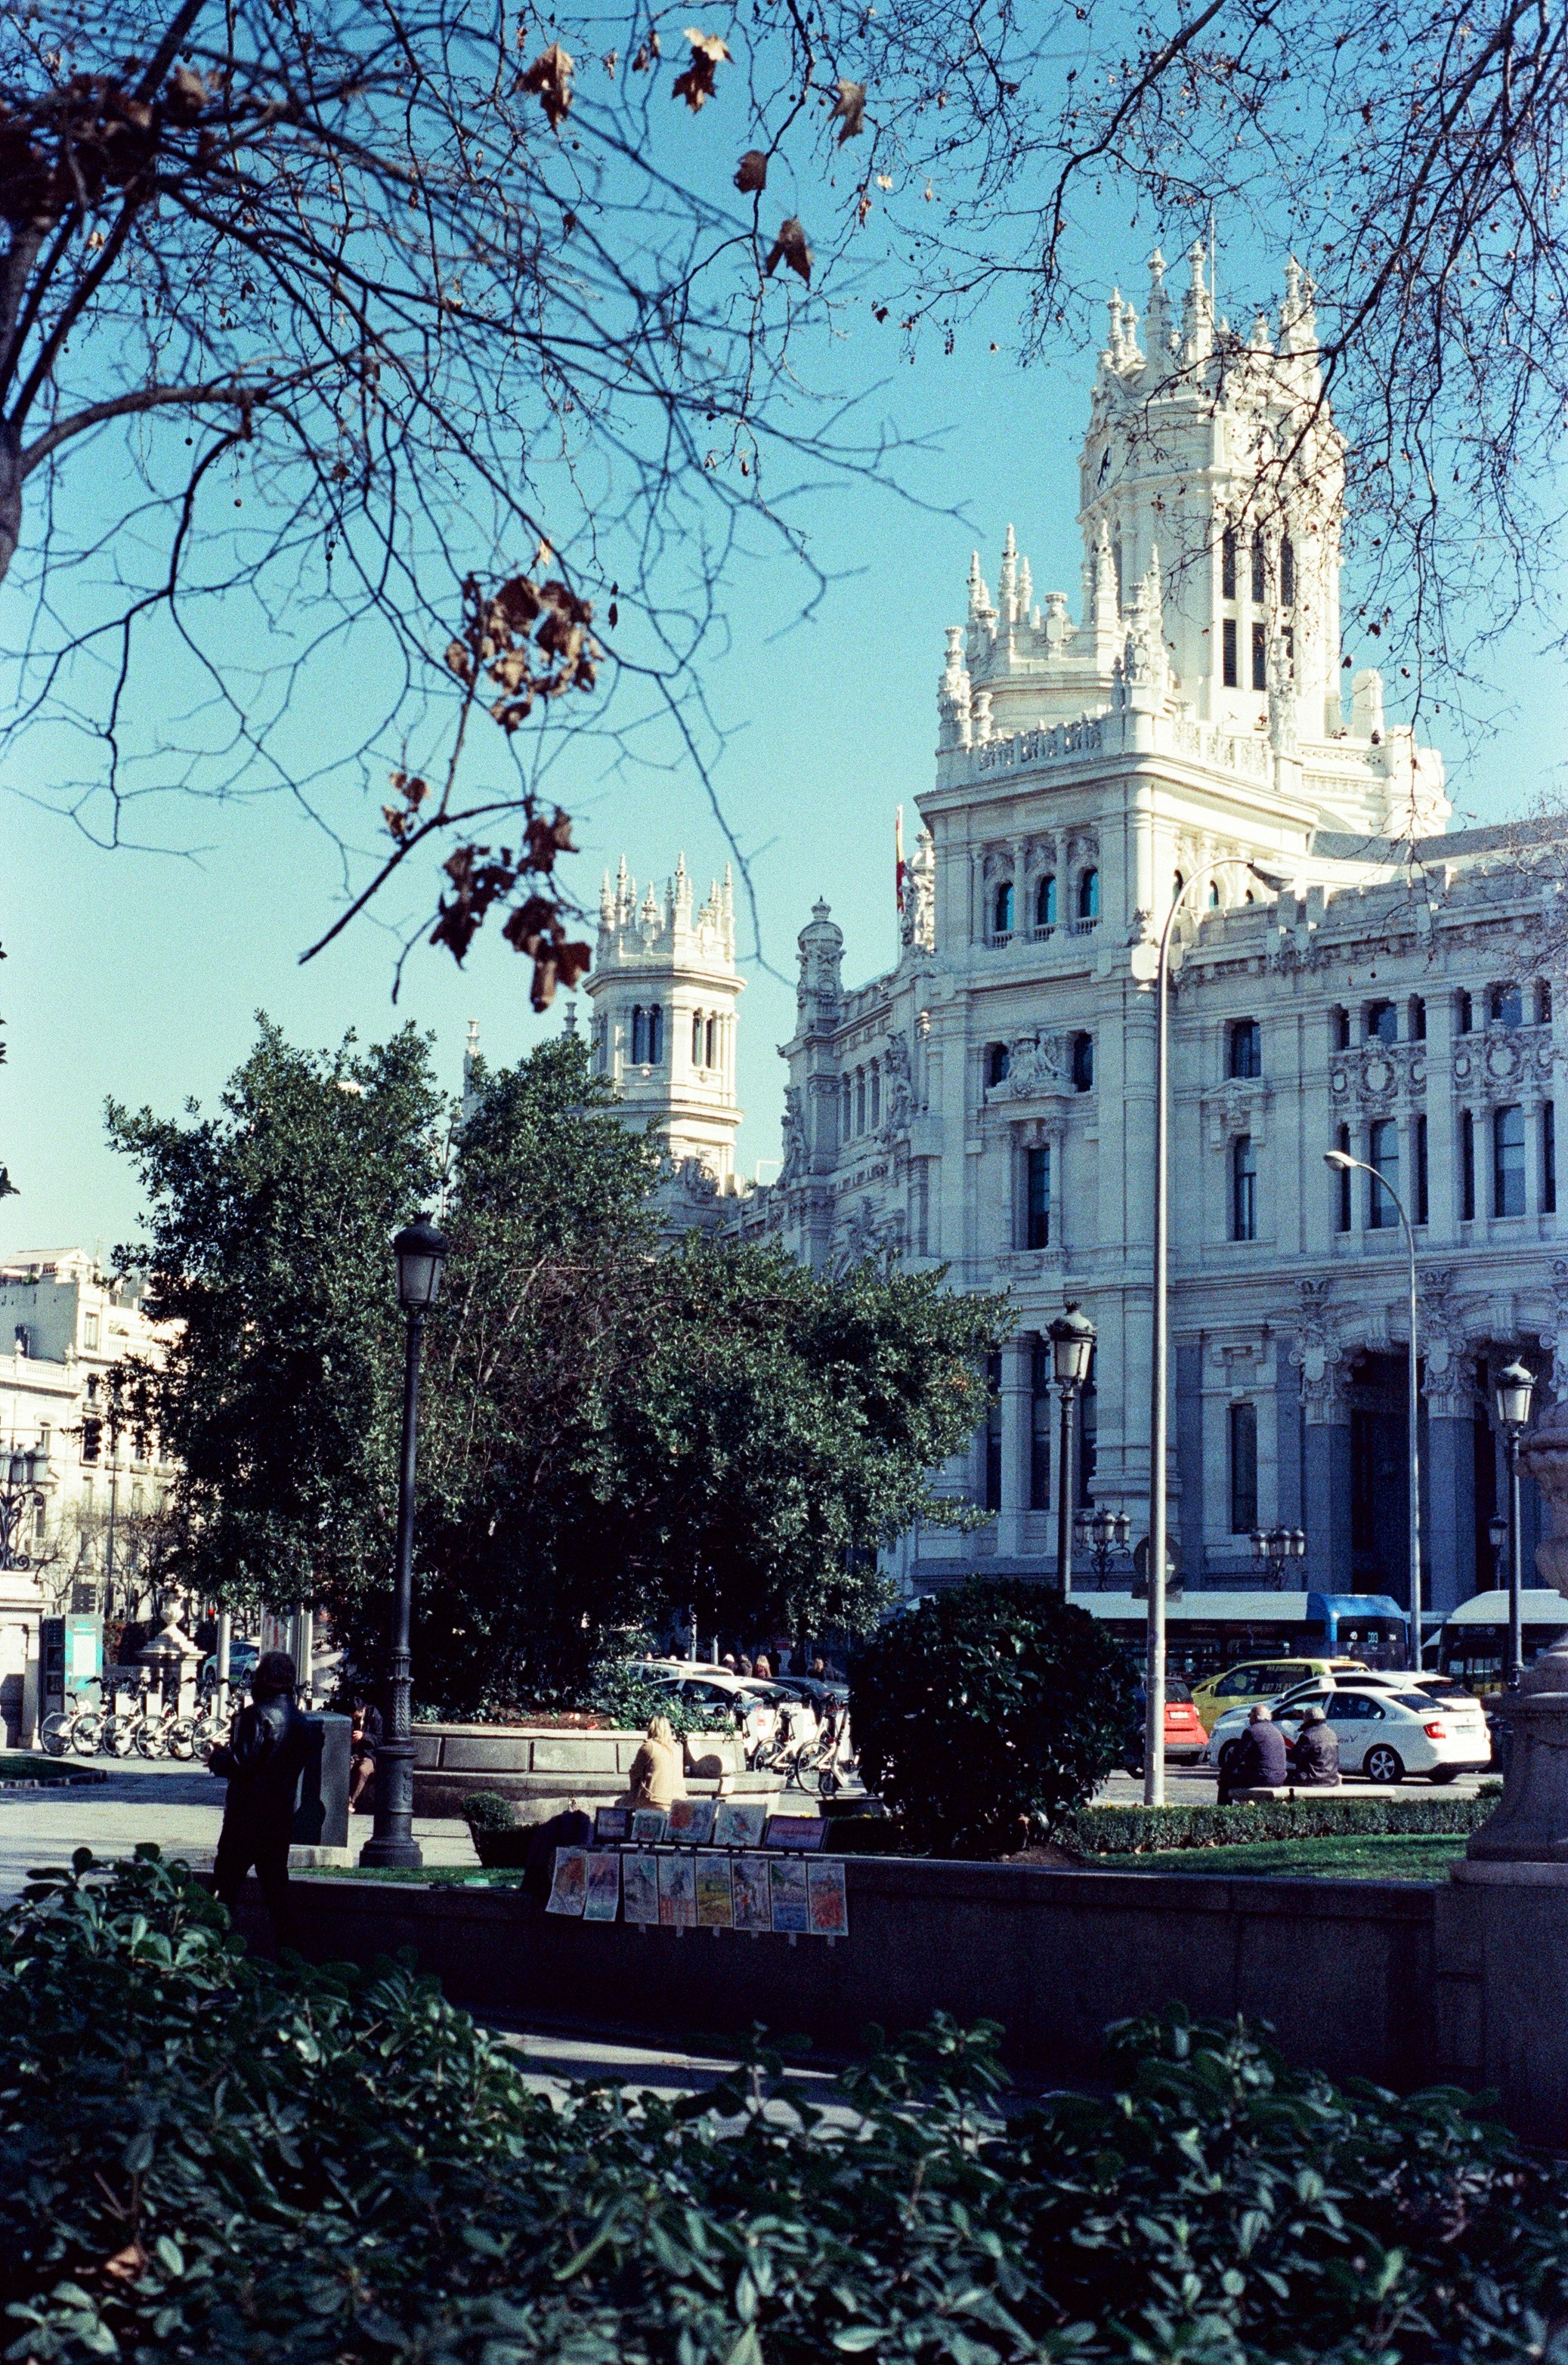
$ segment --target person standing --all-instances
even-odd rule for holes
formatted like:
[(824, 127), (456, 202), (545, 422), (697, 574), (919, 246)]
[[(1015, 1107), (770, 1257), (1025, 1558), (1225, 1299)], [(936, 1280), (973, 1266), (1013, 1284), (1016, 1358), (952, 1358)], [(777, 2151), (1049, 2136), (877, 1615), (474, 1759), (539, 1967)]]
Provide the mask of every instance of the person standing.
[(287, 1863), (299, 1784), (310, 1750), (309, 1726), (296, 1706), (297, 1675), (293, 1658), (284, 1652), (268, 1652), (259, 1657), (250, 1680), (251, 1699), (236, 1719), (229, 1742), (212, 1752), (208, 1769), (229, 1784), (215, 1866), (217, 1895), (231, 1912), (236, 1911), (248, 1872), (254, 1866), (278, 1947), (294, 1943)]
[(357, 1694), (351, 1704), (351, 1781), (348, 1805), (350, 1813), (356, 1811), (361, 1797), (374, 1780), (384, 1729), (380, 1710)]

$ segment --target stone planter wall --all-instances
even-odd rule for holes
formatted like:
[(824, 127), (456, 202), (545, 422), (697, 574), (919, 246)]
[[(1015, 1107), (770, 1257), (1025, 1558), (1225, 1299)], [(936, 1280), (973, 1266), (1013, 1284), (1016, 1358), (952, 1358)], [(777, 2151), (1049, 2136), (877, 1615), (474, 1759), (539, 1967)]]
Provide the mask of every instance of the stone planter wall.
[[(574, 1801), (589, 1810), (624, 1796), (630, 1768), (644, 1734), (622, 1730), (572, 1732), (551, 1727), (422, 1723), (415, 1728), (415, 1813), (423, 1816), (458, 1816), (465, 1798), (481, 1789), (507, 1799), (521, 1822), (542, 1821)], [(691, 1796), (773, 1797), (781, 1791), (778, 1776), (746, 1774), (741, 1741), (728, 1733), (690, 1735), (687, 1756), (687, 1789)]]

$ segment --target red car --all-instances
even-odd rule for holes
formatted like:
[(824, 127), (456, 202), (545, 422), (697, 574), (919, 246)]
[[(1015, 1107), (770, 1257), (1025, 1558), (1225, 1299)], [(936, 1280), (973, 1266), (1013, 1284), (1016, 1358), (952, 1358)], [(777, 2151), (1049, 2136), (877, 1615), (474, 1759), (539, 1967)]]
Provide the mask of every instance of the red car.
[[(1176, 1677), (1167, 1677), (1164, 1727), (1165, 1756), (1167, 1764), (1196, 1764), (1204, 1757), (1208, 1737), (1186, 1683)], [(1145, 1696), (1141, 1684), (1137, 1695), (1138, 1725), (1128, 1751), (1126, 1770), (1136, 1777), (1143, 1774), (1143, 1745), (1147, 1714)]]

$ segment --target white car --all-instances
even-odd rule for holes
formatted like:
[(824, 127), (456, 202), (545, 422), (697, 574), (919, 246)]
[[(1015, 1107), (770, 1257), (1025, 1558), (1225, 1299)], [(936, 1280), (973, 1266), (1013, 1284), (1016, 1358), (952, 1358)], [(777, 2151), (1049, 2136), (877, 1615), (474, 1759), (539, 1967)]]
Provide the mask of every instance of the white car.
[[(1440, 1786), (1462, 1771), (1485, 1771), (1491, 1761), (1490, 1735), (1480, 1701), (1453, 1688), (1445, 1679), (1371, 1673), (1338, 1686), (1314, 1682), (1294, 1687), (1270, 1705), (1288, 1741), (1296, 1738), (1306, 1708), (1322, 1707), (1338, 1743), (1341, 1769), (1380, 1784), (1397, 1784), (1407, 1774), (1421, 1775)], [(1223, 1765), (1227, 1752), (1238, 1748), (1249, 1712), (1240, 1709), (1219, 1720), (1211, 1736), (1205, 1762)]]

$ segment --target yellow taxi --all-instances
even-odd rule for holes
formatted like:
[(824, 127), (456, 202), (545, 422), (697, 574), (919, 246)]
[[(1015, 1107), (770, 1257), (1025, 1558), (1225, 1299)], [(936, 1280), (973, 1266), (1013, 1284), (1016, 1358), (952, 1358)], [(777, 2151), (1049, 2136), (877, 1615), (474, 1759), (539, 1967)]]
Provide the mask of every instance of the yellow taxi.
[(1249, 1660), (1192, 1686), (1192, 1698), (1206, 1733), (1211, 1732), (1220, 1715), (1232, 1709), (1271, 1699), (1292, 1686), (1314, 1678), (1333, 1678), (1367, 1671), (1364, 1661), (1340, 1657), (1280, 1656)]

